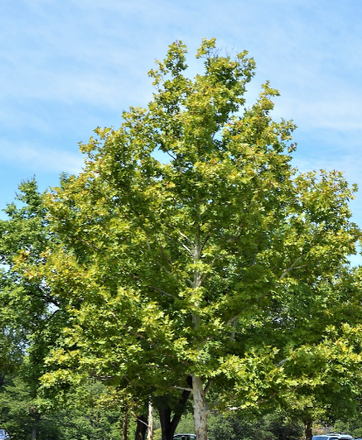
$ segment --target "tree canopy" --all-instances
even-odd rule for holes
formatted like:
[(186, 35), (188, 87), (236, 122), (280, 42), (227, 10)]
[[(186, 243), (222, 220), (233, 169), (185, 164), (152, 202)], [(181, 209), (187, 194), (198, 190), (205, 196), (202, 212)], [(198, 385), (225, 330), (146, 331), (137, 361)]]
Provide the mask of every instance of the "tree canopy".
[[(246, 408), (271, 399), (280, 400), (302, 385), (314, 389), (322, 380), (326, 363), (338, 372), (338, 362), (329, 357), (329, 346), (337, 340), (350, 354), (350, 362), (356, 366), (361, 364), (359, 338), (345, 338), (352, 326), (359, 336), (358, 320), (350, 304), (360, 309), (359, 281), (348, 268), (348, 255), (353, 254), (361, 231), (352, 223), (348, 203), (356, 188), (350, 188), (340, 171), (299, 173), (292, 163), (294, 123), (272, 120), (273, 100), (279, 93), (266, 82), (256, 102), (249, 107), (246, 103), (246, 89), (255, 72), (254, 60), (243, 51), (234, 57), (220, 55), (213, 39), (203, 41), (196, 57), (204, 62), (204, 73), (187, 78), (186, 47), (181, 41), (170, 45), (166, 58), (149, 72), (156, 92), (146, 108), (131, 108), (124, 112), (121, 128), (96, 128), (96, 136), (80, 147), (86, 155), (84, 170), (77, 176), (68, 176), (47, 197), (48, 220), (60, 243), (44, 251), (42, 264), (33, 265), (24, 251), (16, 262), (28, 279), (44, 280), (54, 300), (66, 301), (70, 320), (51, 356), (52, 370), (43, 377), (47, 386), (61, 386), (68, 380), (63, 369), (71, 367), (75, 377), (87, 374), (119, 387), (121, 398), (131, 404), (176, 393), (180, 388), (193, 393), (195, 428), (198, 440), (207, 440), (206, 415), (210, 406), (225, 408)], [(305, 363), (307, 374), (299, 370)], [(207, 395), (212, 396), (207, 407)]]

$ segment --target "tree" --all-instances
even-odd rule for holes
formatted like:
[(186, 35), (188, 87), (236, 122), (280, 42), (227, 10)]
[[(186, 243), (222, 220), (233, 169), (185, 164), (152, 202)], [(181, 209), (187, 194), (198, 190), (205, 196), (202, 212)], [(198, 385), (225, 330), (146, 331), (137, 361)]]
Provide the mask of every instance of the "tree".
[[(2, 428), (6, 427), (13, 437), (22, 440), (32, 439), (36, 426), (36, 439), (45, 440), (50, 438), (54, 440), (82, 440), (86, 438), (92, 440), (103, 439), (107, 440), (118, 438), (120, 429), (119, 422), (119, 408), (110, 408), (102, 404), (107, 400), (107, 390), (99, 383), (89, 383), (73, 392), (66, 407), (55, 407), (54, 403), (45, 411), (39, 395), (34, 397), (32, 390), (19, 374), (0, 394), (0, 421)], [(34, 419), (38, 420), (34, 426)], [(39, 407), (44, 410), (40, 413)]]
[(23, 357), (23, 341), (19, 332), (4, 326), (0, 335), (0, 390), (16, 372), (21, 364)]
[(100, 403), (104, 400), (105, 390), (100, 384), (87, 383), (72, 390), (71, 399), (73, 406), (60, 409), (53, 395), (44, 395), (39, 379), (47, 369), (45, 359), (58, 337), (63, 336), (60, 330), (67, 323), (67, 314), (62, 303), (50, 295), (49, 289), (44, 282), (28, 275), (26, 279), (15, 267), (13, 262), (16, 257), (27, 259), (38, 265), (43, 263), (41, 254), (57, 240), (48, 228), (47, 213), (42, 197), (38, 190), (36, 180), (21, 182), (15, 202), (8, 205), (5, 211), (8, 218), (0, 221), (0, 260), (1, 264), (0, 293), (0, 425), (7, 428), (11, 434), (20, 439), (36, 438), (40, 439), (53, 438), (53, 440), (91, 438), (112, 438), (112, 431), (119, 430), (118, 422), (119, 410), (104, 408)]
[[(15, 268), (14, 258), (24, 258), (36, 265), (43, 263), (41, 255), (55, 240), (49, 229), (46, 217), (47, 211), (43, 204), (42, 196), (38, 190), (36, 180), (32, 179), (21, 183), (16, 199), (17, 204), (11, 202), (4, 211), (9, 217), (5, 220), (0, 220), (0, 262), (1, 266), (0, 291), (0, 328), (5, 350), (2, 350), (0, 357), (1, 361), (0, 368), (3, 377), (8, 376), (7, 381), (3, 381), (6, 388), (2, 396), (9, 404), (13, 415), (17, 412), (23, 417), (23, 412), (27, 412), (27, 424), (32, 420), (32, 438), (36, 438), (39, 424), (42, 414), (41, 404), (45, 401), (39, 397), (40, 384), (39, 379), (45, 372), (44, 360), (57, 337), (61, 334), (60, 330), (66, 321), (67, 315), (61, 304), (52, 297), (47, 286), (42, 280), (26, 278)], [(17, 404), (22, 401), (22, 405)]]
[(222, 416), (220, 415), (212, 417), (210, 421), (210, 436), (211, 440), (241, 440), (256, 439), (265, 440), (299, 440), (302, 435), (302, 426), (296, 422), (289, 421), (282, 413), (276, 412), (268, 415), (253, 417), (251, 416), (247, 417), (235, 414), (230, 414)]
[[(361, 268), (351, 269), (342, 268), (336, 276), (333, 283), (321, 283), (318, 289), (314, 289), (314, 294), (295, 315), (299, 321), (305, 321), (306, 326), (297, 325), (294, 336), (290, 335), (290, 342), (297, 337), (304, 343), (292, 344), (287, 358), (282, 362), (285, 376), (289, 377), (284, 390), (280, 389), (277, 398), (280, 405), (292, 420), (298, 420), (304, 422), (306, 439), (312, 439), (312, 426), (314, 421), (322, 421), (328, 425), (333, 425), (337, 419), (346, 417), (350, 418), (358, 409), (361, 384), (361, 357), (362, 347), (360, 318), (361, 314)], [(320, 341), (314, 336), (320, 334)]]
[[(161, 396), (180, 387), (193, 393), (195, 429), (198, 440), (206, 440), (207, 395), (213, 392), (212, 403), (219, 407), (248, 407), (277, 396), (280, 392), (298, 387), (298, 379), (286, 375), (296, 350), (320, 344), (325, 338), (330, 324), (328, 303), (344, 296), (340, 275), (348, 264), (347, 255), (354, 253), (360, 231), (351, 221), (348, 200), (354, 195), (340, 172), (298, 174), (291, 163), (293, 123), (286, 121), (274, 122), (270, 115), (277, 92), (266, 82), (256, 103), (249, 108), (245, 106), (246, 85), (254, 75), (254, 61), (244, 52), (232, 57), (219, 55), (215, 48), (215, 40), (204, 40), (197, 54), (204, 62), (205, 72), (192, 80), (186, 77), (185, 47), (180, 41), (172, 44), (164, 61), (150, 72), (156, 91), (147, 109), (133, 108), (124, 113), (121, 129), (96, 129), (97, 138), (80, 147), (87, 156), (84, 170), (78, 177), (70, 176), (47, 197), (52, 229), (62, 240), (61, 245), (44, 253), (44, 265), (31, 268), (25, 258), (18, 258), (18, 268), (47, 282), (54, 299), (66, 299), (71, 317), (65, 340), (52, 353), (52, 363), (60, 369), (45, 377), (48, 384), (61, 384), (65, 380), (61, 368), (72, 366), (74, 371), (86, 371), (107, 382), (118, 385), (124, 396), (145, 390), (139, 400), (145, 402), (146, 395)], [(187, 376), (192, 377), (192, 388), (186, 385)]]

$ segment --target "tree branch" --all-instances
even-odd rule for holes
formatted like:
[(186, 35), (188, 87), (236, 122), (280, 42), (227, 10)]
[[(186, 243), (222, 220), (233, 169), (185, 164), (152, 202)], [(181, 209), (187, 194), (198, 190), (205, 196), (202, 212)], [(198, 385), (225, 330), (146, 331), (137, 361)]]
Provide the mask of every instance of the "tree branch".
[(176, 386), (171, 387), (175, 389), (180, 389), (180, 390), (192, 392), (193, 390), (192, 388), (184, 387)]
[(296, 264), (302, 259), (303, 255), (300, 255), (289, 268), (284, 271), (280, 278), (280, 280), (284, 278), (288, 273), (294, 269), (301, 268), (301, 267), (305, 267), (305, 265), (303, 266), (295, 267)]
[(205, 386), (204, 391), (204, 395), (206, 395), (210, 388), (212, 383), (212, 379), (209, 379)]

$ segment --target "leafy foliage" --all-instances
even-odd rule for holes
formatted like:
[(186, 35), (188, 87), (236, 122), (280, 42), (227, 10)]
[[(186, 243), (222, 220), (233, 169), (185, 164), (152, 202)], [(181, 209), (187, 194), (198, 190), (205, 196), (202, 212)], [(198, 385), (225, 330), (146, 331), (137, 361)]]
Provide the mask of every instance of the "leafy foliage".
[[(62, 408), (52, 408), (44, 409), (44, 404), (39, 396), (34, 398), (28, 384), (19, 377), (15, 378), (12, 385), (8, 385), (0, 394), (0, 403), (1, 411), (0, 416), (1, 426), (7, 428), (14, 438), (21, 440), (30, 439), (36, 419), (36, 439), (45, 440), (50, 438), (54, 440), (81, 440), (90, 439), (97, 440), (101, 438), (106, 440), (120, 437), (119, 416), (119, 411), (104, 407), (100, 404), (102, 400), (102, 396), (105, 392), (101, 384), (91, 384), (78, 391), (77, 399), (73, 394), (72, 404)], [(40, 413), (39, 407), (44, 410)], [(81, 391), (82, 397), (78, 396)]]
[[(43, 281), (54, 302), (65, 304), (69, 319), (48, 360), (52, 367), (43, 377), (44, 386), (61, 390), (89, 375), (119, 389), (119, 400), (126, 406), (141, 407), (149, 395), (158, 398), (187, 386), (187, 378), (192, 376), (196, 429), (199, 439), (206, 439), (206, 394), (213, 396), (209, 404), (224, 409), (234, 406), (242, 410), (268, 401), (275, 405), (285, 405), (299, 397), (336, 385), (354, 392), (360, 382), (358, 371), (361, 365), (360, 328), (361, 294), (359, 274), (349, 271), (347, 255), (354, 253), (360, 230), (352, 223), (348, 203), (354, 191), (339, 172), (298, 173), (291, 163), (293, 122), (283, 120), (276, 122), (269, 116), (279, 92), (264, 83), (258, 100), (250, 108), (245, 105), (246, 86), (254, 75), (255, 63), (244, 51), (233, 58), (219, 55), (215, 49), (215, 40), (204, 40), (197, 54), (204, 63), (204, 73), (191, 80), (186, 75), (186, 48), (180, 41), (172, 44), (165, 59), (149, 72), (155, 87), (153, 99), (146, 108), (132, 108), (124, 114), (120, 129), (96, 129), (97, 136), (80, 148), (87, 156), (84, 171), (78, 176), (64, 177), (60, 186), (47, 195), (46, 207), (52, 234), (59, 238), (59, 244), (42, 249), (40, 262), (24, 251), (16, 260), (15, 273), (21, 272), (27, 282), (42, 286)], [(168, 160), (158, 161), (160, 152)]]
[[(276, 411), (270, 414), (262, 416), (254, 417), (252, 415), (243, 413), (239, 414), (218, 415), (210, 414), (208, 418), (209, 436), (210, 440), (247, 440), (251, 439), (270, 440), (299, 440), (303, 434), (303, 428), (301, 423), (291, 421), (280, 412)], [(178, 428), (178, 433), (194, 433), (193, 420), (191, 414), (189, 414), (182, 419)]]

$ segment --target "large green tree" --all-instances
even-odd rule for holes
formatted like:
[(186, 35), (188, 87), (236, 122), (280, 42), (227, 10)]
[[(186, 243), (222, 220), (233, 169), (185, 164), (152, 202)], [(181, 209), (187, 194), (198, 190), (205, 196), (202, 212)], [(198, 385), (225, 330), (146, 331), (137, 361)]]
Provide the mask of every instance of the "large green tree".
[[(353, 193), (340, 172), (299, 174), (291, 163), (293, 123), (283, 120), (276, 122), (269, 116), (278, 92), (265, 82), (257, 101), (251, 107), (245, 104), (246, 87), (254, 74), (254, 61), (244, 52), (234, 56), (221, 56), (215, 47), (215, 40), (204, 40), (196, 56), (204, 61), (204, 73), (191, 79), (186, 76), (186, 48), (180, 41), (171, 45), (167, 55), (149, 74), (154, 80), (155, 93), (147, 108), (132, 108), (124, 114), (120, 129), (96, 129), (97, 137), (80, 147), (87, 156), (83, 173), (68, 178), (49, 195), (47, 203), (52, 229), (63, 240), (61, 245), (44, 253), (44, 265), (31, 268), (24, 253), (18, 260), (19, 267), (26, 271), (28, 277), (45, 280), (54, 299), (68, 300), (68, 311), (72, 316), (65, 339), (52, 354), (53, 365), (60, 369), (44, 378), (49, 386), (66, 380), (62, 367), (71, 367), (80, 374), (86, 371), (94, 376), (119, 386), (125, 398), (137, 389), (156, 398), (180, 387), (193, 393), (195, 429), (198, 440), (206, 440), (207, 394), (215, 406), (245, 408), (296, 387), (307, 378), (288, 372), (296, 351), (323, 343), (330, 325), (330, 314), (339, 308), (328, 309), (328, 303), (338, 304), (345, 299), (344, 271), (348, 263), (347, 256), (353, 253), (361, 231), (350, 221), (348, 202)], [(338, 327), (348, 319), (341, 314)], [(192, 377), (192, 387), (185, 382)]]

